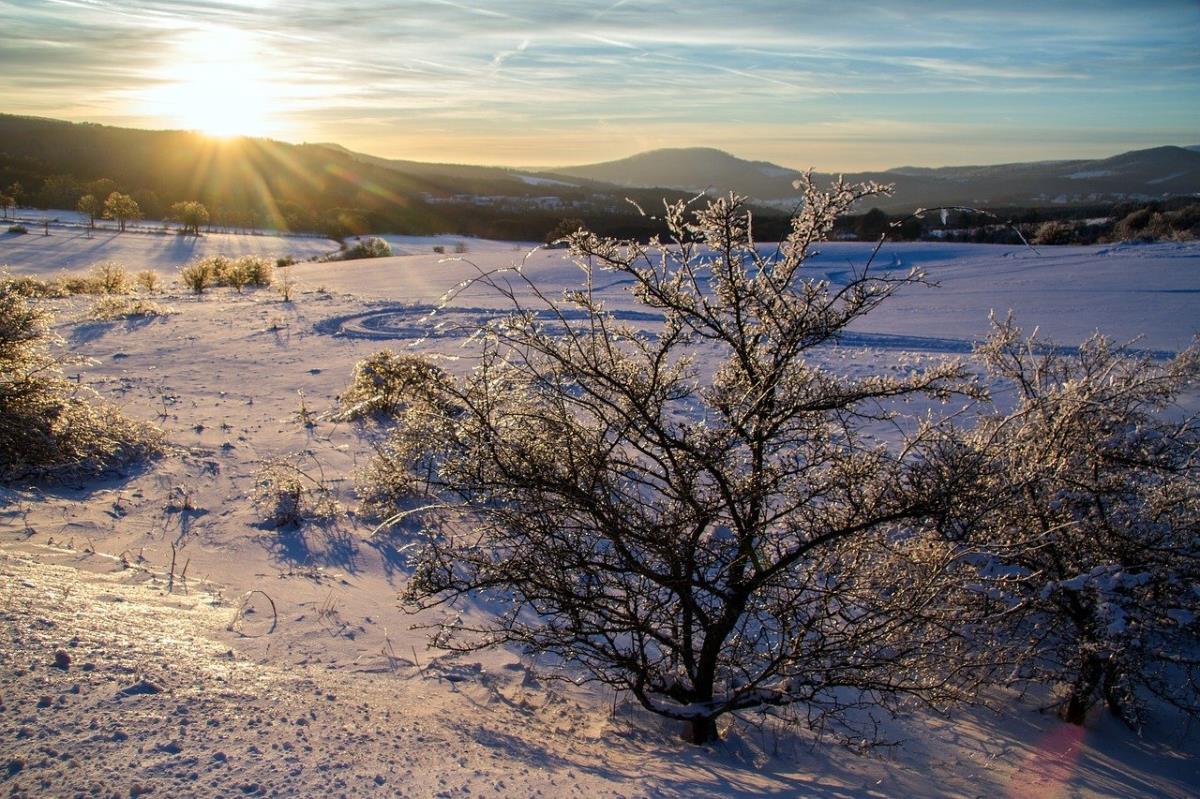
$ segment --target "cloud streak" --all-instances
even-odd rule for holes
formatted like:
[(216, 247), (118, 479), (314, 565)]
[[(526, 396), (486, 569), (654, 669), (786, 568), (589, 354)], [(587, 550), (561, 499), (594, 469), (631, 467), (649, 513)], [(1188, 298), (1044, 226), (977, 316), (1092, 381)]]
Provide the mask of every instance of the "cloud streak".
[[(519, 164), (578, 162), (623, 156), (644, 144), (713, 144), (745, 156), (825, 169), (879, 167), (915, 161), (924, 135), (931, 163), (1000, 160), (1037, 151), (1043, 157), (1103, 154), (1114, 148), (1200, 139), (1200, 6), (1191, 2), (914, 2), (836, 7), (823, 2), (746, 0), (736, 6), (714, 0), (607, 0), (603, 2), (520, 0), (371, 0), (348, 7), (317, 0), (127, 0), (0, 0), (1, 110), (160, 127), (175, 124), (142, 101), (180, 58), (204, 58), (185, 49), (190, 37), (230, 35), (250, 73), (265, 75), (272, 92), (270, 113), (281, 139), (337, 141), (386, 156)], [(1124, 139), (1079, 136), (1087, 131), (1124, 131)]]

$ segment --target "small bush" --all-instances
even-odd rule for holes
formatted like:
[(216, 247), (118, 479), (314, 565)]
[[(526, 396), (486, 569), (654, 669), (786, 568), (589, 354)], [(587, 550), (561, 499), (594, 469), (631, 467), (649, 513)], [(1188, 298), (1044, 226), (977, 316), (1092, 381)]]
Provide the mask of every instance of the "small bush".
[(134, 281), (124, 266), (116, 262), (110, 261), (105, 261), (93, 265), (89, 271), (89, 277), (96, 288), (96, 293), (109, 294), (128, 294), (133, 292)]
[(217, 284), (234, 288), (238, 294), (241, 294), (245, 285), (249, 282), (249, 273), (245, 270), (237, 266), (235, 266), (226, 272), (223, 279)]
[(242, 281), (243, 285), (250, 285), (256, 287), (267, 287), (272, 284), (274, 275), (274, 268), (269, 260), (265, 256), (241, 256), (233, 262), (229, 274), (231, 278), (235, 273), (238, 279)]
[(350, 260), (383, 257), (388, 257), (392, 255), (391, 246), (384, 240), (377, 237), (367, 237), (357, 242), (354, 246), (349, 248), (340, 256), (340, 260)]
[(11, 285), (0, 283), (0, 481), (78, 473), (97, 473), (160, 453), (162, 432), (147, 424), (130, 420), (90, 390), (76, 385), (63, 375), (63, 361), (50, 353), (49, 346), (56, 341), (50, 331), (50, 314), (32, 304)]
[(97, 321), (111, 321), (121, 319), (127, 319), (148, 318), (167, 315), (173, 313), (172, 309), (164, 307), (150, 300), (109, 296), (105, 296), (96, 302), (89, 311), (88, 318)]
[(213, 268), (206, 258), (187, 265), (180, 270), (180, 277), (185, 286), (190, 289), (196, 294), (200, 294), (214, 282)]
[(455, 254), (463, 254), (468, 252), (468, 245), (464, 242), (455, 242), (454, 249)]
[(268, 259), (260, 256), (244, 256), (234, 259), (218, 255), (199, 259), (186, 266), (181, 272), (181, 280), (195, 293), (200, 294), (209, 286), (234, 287), (240, 294), (244, 286), (265, 287), (272, 284), (274, 267)]
[(28, 276), (11, 276), (0, 272), (0, 292), (10, 292), (26, 298), (57, 298), (67, 296), (67, 293), (59, 281), (47, 281)]
[(447, 380), (445, 372), (426, 358), (412, 355), (400, 355), (390, 350), (381, 350), (356, 363), (350, 385), (339, 398), (343, 409), (337, 419), (352, 420), (375, 414), (394, 414), (404, 405), (417, 400), (435, 400)]
[(1037, 229), (1032, 238), (1032, 243), (1036, 245), (1060, 245), (1069, 244), (1072, 240), (1074, 231), (1071, 225), (1065, 222), (1055, 220), (1042, 223)]
[(338, 505), (321, 477), (315, 477), (296, 463), (285, 459), (273, 459), (265, 462), (255, 475), (255, 485), (251, 498), (256, 508), (262, 513), (264, 522), (274, 528), (298, 527), (307, 522), (333, 517), (338, 511)]
[(160, 277), (157, 272), (150, 270), (144, 270), (136, 274), (135, 278), (137, 284), (140, 289), (148, 293), (154, 293), (158, 291), (160, 286)]
[(445, 254), (446, 250), (443, 245), (436, 245), (432, 247), (433, 252), (437, 254)]
[(8, 233), (13, 234), (19, 235), (28, 233), (27, 227), (21, 224), (16, 224), (9, 226)]
[(293, 265), (297, 263), (297, 259), (289, 254), (288, 256), (280, 257), (276, 259), (275, 265), (277, 268), (281, 268)]

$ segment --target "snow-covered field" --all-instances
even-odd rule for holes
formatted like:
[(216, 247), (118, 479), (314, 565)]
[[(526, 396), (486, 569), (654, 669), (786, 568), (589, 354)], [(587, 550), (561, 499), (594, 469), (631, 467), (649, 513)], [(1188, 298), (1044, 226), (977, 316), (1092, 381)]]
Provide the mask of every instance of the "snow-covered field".
[[(916, 710), (888, 729), (902, 745), (863, 756), (746, 718), (716, 747), (698, 749), (679, 742), (674, 731), (608, 692), (540, 678), (529, 657), (507, 650), (462, 657), (431, 650), (395, 600), (407, 575), (405, 530), (377, 534), (353, 509), (352, 476), (371, 456), (369, 433), (323, 418), (307, 427), (298, 411), (328, 412), (357, 360), (385, 345), (458, 352), (468, 328), (503, 304), (481, 290), (469, 290), (431, 320), (427, 315), (446, 290), (483, 270), (509, 265), (525, 254), (510, 243), (467, 240), (467, 253), (454, 260), (454, 239), (389, 238), (400, 256), (368, 261), (299, 264), (290, 268), (298, 287), (291, 304), (268, 290), (163, 296), (176, 313), (148, 321), (87, 322), (88, 297), (52, 302), (71, 352), (94, 360), (71, 371), (134, 415), (162, 425), (173, 448), (167, 458), (103, 482), (0, 489), (0, 652), (0, 790), (18, 796), (120, 795), (571, 796), (608, 797), (1193, 796), (1200, 792), (1200, 733), (1178, 727), (1153, 729), (1141, 740), (1100, 714), (1082, 731), (1037, 712), (1037, 699), (993, 695), (1000, 712), (968, 707), (947, 718)], [(963, 353), (987, 331), (987, 313), (1013, 310), (1021, 323), (1071, 345), (1096, 329), (1164, 355), (1180, 350), (1200, 331), (1200, 244), (1028, 249), (1001, 246), (916, 244), (885, 247), (881, 268), (923, 267), (941, 288), (907, 290), (818, 357), (838, 369), (884, 369), (906, 353)], [(0, 236), (0, 261), (19, 273), (48, 275), (107, 259), (168, 272), (196, 255), (186, 245), (234, 255), (250, 252), (307, 257), (333, 248), (327, 241), (286, 237), (115, 235), (91, 238), (52, 230), (53, 235)], [(263, 459), (295, 454), (335, 492), (347, 511), (328, 523), (283, 534), (264, 525), (250, 500), (254, 473)], [(582, 273), (558, 251), (536, 251), (522, 271), (545, 287), (574, 285)], [(866, 259), (866, 245), (830, 244), (810, 268), (836, 283)], [(633, 323), (654, 323), (616, 283), (606, 287), (610, 305)], [(59, 650), (69, 659), (66, 670), (53, 666)]]
[(259, 255), (275, 258), (291, 256), (299, 261), (337, 252), (337, 242), (325, 238), (276, 234), (208, 233), (198, 237), (178, 235), (174, 232), (133, 230), (121, 233), (106, 226), (90, 232), (85, 226), (53, 224), (49, 225), (49, 235), (44, 235), (44, 227), (27, 224), (27, 234), (7, 234), (8, 224), (0, 226), (0, 267), (7, 267), (15, 273), (52, 277), (61, 272), (80, 271), (100, 261), (117, 261), (132, 270), (152, 269), (169, 274), (190, 260), (215, 255)]

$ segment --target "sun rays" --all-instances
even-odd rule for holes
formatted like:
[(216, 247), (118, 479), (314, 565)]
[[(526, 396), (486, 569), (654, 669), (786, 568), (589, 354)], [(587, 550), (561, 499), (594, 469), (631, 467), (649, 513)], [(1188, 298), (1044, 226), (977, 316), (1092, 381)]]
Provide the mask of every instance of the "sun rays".
[(168, 54), (154, 85), (145, 91), (142, 99), (147, 111), (180, 127), (218, 137), (279, 135), (285, 128), (281, 114), (288, 86), (271, 68), (265, 45), (253, 35), (226, 27), (212, 27), (191, 32), (180, 40), (174, 50)]

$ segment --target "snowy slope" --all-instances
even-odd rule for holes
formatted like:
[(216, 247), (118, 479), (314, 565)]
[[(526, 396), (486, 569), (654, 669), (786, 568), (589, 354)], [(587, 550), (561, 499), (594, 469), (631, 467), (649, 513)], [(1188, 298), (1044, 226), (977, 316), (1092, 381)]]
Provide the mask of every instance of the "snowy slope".
[[(698, 751), (678, 742), (672, 730), (609, 693), (546, 679), (536, 658), (506, 650), (458, 658), (425, 648), (425, 635), (398, 606), (411, 530), (381, 531), (354, 511), (353, 473), (369, 459), (374, 433), (327, 417), (357, 360), (385, 345), (459, 355), (469, 327), (505, 307), (486, 291), (469, 290), (432, 318), (427, 315), (447, 290), (482, 271), (522, 264), (523, 273), (550, 291), (577, 284), (582, 272), (559, 251), (526, 251), (506, 242), (390, 237), (400, 256), (369, 261), (299, 264), (289, 269), (298, 285), (292, 304), (268, 290), (161, 296), (177, 313), (145, 322), (87, 322), (88, 297), (52, 301), (70, 351), (94, 360), (71, 371), (134, 415), (162, 425), (174, 450), (162, 460), (105, 482), (0, 490), (0, 663), (0, 789), (19, 795), (70, 795), (97, 786), (106, 795), (296, 795), (630, 797), (1191, 796), (1200, 784), (1200, 739), (1194, 730), (1170, 727), (1136, 738), (1101, 715), (1083, 731), (1036, 712), (1039, 697), (991, 696), (1000, 712), (966, 707), (946, 718), (918, 708), (887, 726), (901, 744), (864, 757), (748, 716), (727, 731), (726, 744)], [(955, 354), (985, 333), (988, 310), (1014, 311), (1021, 322), (1071, 344), (1097, 328), (1164, 354), (1184, 347), (1200, 329), (1200, 244), (1027, 249), (984, 245), (888, 245), (872, 269), (923, 268), (941, 287), (909, 290), (865, 320), (841, 343), (813, 356), (833, 368), (867, 371), (889, 367), (910, 353)], [(0, 241), (0, 257), (19, 273), (50, 274), (104, 257), (168, 272), (181, 262), (170, 246), (177, 237), (118, 235), (105, 240), (32, 235)], [(295, 533), (269, 528), (249, 500), (261, 461), (293, 454), (334, 493), (348, 513)], [(866, 263), (867, 245), (831, 244), (809, 267), (835, 283)], [(603, 284), (609, 304), (633, 324), (655, 325), (618, 282)], [(269, 238), (204, 236), (197, 246), (250, 247)], [(144, 677), (162, 692), (121, 695)], [(60, 648), (73, 659), (67, 672), (51, 667)], [(460, 258), (431, 251), (465, 242)], [(302, 406), (320, 416), (311, 428), (297, 415)], [(283, 237), (269, 247), (303, 242)]]

